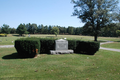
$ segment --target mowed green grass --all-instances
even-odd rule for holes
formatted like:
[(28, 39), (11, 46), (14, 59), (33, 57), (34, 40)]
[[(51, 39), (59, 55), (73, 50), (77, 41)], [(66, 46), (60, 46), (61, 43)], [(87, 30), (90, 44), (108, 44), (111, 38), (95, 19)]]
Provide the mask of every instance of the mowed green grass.
[(14, 41), (17, 39), (22, 38), (24, 37), (20, 37), (16, 34), (17, 35), (12, 34), (14, 35), (10, 34), (7, 34), (9, 35), (6, 37), (0, 37), (0, 45), (14, 45)]
[[(30, 37), (34, 37), (47, 38), (53, 38), (62, 39), (60, 38), (64, 39), (62, 38), (73, 39), (87, 41), (94, 41), (94, 37), (92, 36), (88, 36), (74, 35), (58, 35), (56, 38), (55, 35), (49, 34), (30, 34)], [(0, 45), (14, 45), (14, 41), (17, 39), (22, 38), (27, 38), (28, 36), (29, 35), (25, 35), (25, 37), (19, 37), (19, 35), (17, 34), (8, 34), (8, 36), (6, 37), (0, 37)], [(98, 37), (98, 41), (103, 42), (104, 41), (108, 41), (106, 40), (111, 41), (120, 41), (120, 39), (119, 38), (111, 37)]]
[(106, 44), (100, 45), (103, 47), (109, 48), (120, 49), (120, 42), (115, 42), (113, 43)]
[(110, 51), (100, 50), (94, 55), (90, 55), (74, 54), (53, 55), (41, 54), (36, 58), (32, 58), (22, 59), (16, 57), (17, 55), (15, 48), (0, 48), (0, 80), (119, 80), (120, 78), (120, 53), (118, 52), (114, 52)]

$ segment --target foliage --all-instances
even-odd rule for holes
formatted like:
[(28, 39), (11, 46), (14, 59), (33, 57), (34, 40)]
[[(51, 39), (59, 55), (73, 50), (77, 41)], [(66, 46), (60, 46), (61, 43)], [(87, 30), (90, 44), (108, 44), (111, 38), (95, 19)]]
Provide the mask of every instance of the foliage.
[(9, 34), (10, 32), (10, 30), (9, 25), (3, 24), (2, 28), (1, 29), (1, 33), (4, 33)]
[(116, 33), (119, 37), (120, 35), (120, 30), (116, 30)]
[(49, 54), (50, 52), (50, 50), (54, 50), (55, 48), (55, 39), (53, 38), (40, 38), (41, 47), (40, 52), (41, 53), (45, 53)]
[(37, 24), (33, 23), (33, 24), (28, 23), (30, 24), (27, 24), (27, 31), (30, 33), (35, 34), (37, 31)]
[(112, 23), (110, 24), (109, 24), (105, 27), (101, 29), (100, 36), (111, 37), (117, 37), (116, 30), (120, 29), (119, 23), (114, 24), (116, 23)]
[(75, 53), (80, 53), (85, 54), (94, 55), (96, 52), (97, 51), (99, 50), (100, 44), (99, 42), (93, 42), (87, 41), (73, 40), (68, 40), (68, 47), (69, 49), (73, 49)]
[(53, 27), (51, 31), (51, 33), (53, 33), (57, 36), (59, 33), (59, 28), (55, 27)]
[(99, 50), (100, 44), (99, 42), (91, 42), (87, 41), (89, 42), (85, 41), (77, 41), (76, 44), (78, 44), (75, 51), (77, 53), (81, 53), (85, 54), (94, 55), (96, 52), (97, 51)]
[[(68, 40), (68, 48), (74, 50), (76, 54), (77, 53), (89, 54), (93, 54), (92, 55), (96, 53), (97, 50), (98, 52), (100, 45), (100, 43), (98, 42), (91, 42), (87, 41), (73, 40)], [(55, 40), (57, 39), (51, 38), (41, 38), (40, 40), (41, 46), (41, 50), (40, 48), (42, 54), (43, 53), (47, 53), (48, 54), (50, 50), (55, 50)]]
[[(40, 40), (36, 38), (20, 38), (22, 39), (15, 40), (15, 47), (17, 51), (19, 56), (22, 57), (33, 57), (38, 54), (40, 53)], [(37, 50), (39, 51), (36, 51)]]
[(11, 32), (11, 34), (15, 34), (16, 33), (16, 29), (15, 28), (11, 28), (10, 34)]
[(69, 34), (71, 35), (74, 34), (73, 27), (69, 26), (68, 25), (68, 29), (67, 29)]
[[(113, 14), (112, 14), (115, 10), (117, 6), (117, 3), (119, 3), (115, 0), (73, 0), (71, 1), (75, 4), (74, 7), (74, 11), (73, 15), (75, 16), (79, 16), (77, 17), (80, 18), (82, 22), (86, 23), (88, 26), (89, 24), (88, 29), (90, 25), (92, 31), (92, 35), (93, 34), (95, 39), (93, 40), (97, 41), (98, 34), (100, 33), (101, 28), (106, 26), (108, 24), (113, 20), (112, 17)], [(90, 31), (89, 33), (91, 33)]]
[(17, 28), (17, 33), (21, 35), (22, 37), (23, 34), (27, 34), (28, 33), (26, 27), (25, 29), (25, 24), (20, 24)]

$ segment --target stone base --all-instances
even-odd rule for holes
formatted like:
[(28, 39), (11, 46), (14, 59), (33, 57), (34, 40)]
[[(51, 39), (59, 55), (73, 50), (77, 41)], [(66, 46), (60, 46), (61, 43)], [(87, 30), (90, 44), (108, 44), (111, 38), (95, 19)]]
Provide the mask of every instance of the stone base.
[(74, 53), (74, 51), (72, 50), (50, 50), (50, 53), (53, 54), (65, 54)]

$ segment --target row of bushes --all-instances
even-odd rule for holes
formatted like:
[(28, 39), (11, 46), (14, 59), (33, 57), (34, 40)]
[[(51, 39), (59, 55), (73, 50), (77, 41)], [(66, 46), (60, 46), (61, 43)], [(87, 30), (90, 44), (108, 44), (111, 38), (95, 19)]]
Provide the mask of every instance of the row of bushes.
[[(49, 55), (50, 51), (51, 50), (55, 50), (55, 40), (57, 39), (51, 38), (26, 38), (22, 39), (19, 39), (15, 41), (15, 47), (19, 55), (24, 56), (29, 56), (27, 55), (34, 56), (36, 55), (36, 49), (38, 49), (38, 53), (40, 54), (41, 53), (48, 53)], [(99, 42), (82, 41), (78, 40), (68, 40), (68, 49), (70, 49), (74, 50), (75, 53), (79, 53), (86, 54), (94, 55), (95, 52), (99, 50), (100, 44)]]
[(23, 39), (19, 39), (15, 41), (15, 47), (18, 53), (19, 57), (33, 57), (40, 53), (40, 40), (37, 38), (29, 38), (25, 39), (27, 38), (21, 38)]

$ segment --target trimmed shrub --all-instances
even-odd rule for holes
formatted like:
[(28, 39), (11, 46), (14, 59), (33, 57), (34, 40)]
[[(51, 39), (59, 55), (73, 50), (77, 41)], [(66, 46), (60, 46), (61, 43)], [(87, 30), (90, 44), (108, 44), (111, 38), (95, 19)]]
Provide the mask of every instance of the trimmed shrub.
[(18, 53), (19, 57), (36, 57), (34, 56), (40, 53), (40, 39), (36, 38), (21, 38), (23, 39), (19, 39), (15, 41), (15, 47)]
[[(36, 49), (38, 49), (38, 53), (44, 53), (49, 54), (50, 52), (50, 50), (55, 50), (55, 40), (57, 39), (51, 38), (21, 38), (23, 39), (19, 39), (15, 41), (15, 47), (19, 55), (22, 56), (28, 57), (28, 56), (32, 57), (36, 55)], [(94, 53), (99, 50), (100, 44), (99, 42), (82, 41), (78, 40), (68, 40), (68, 49), (70, 49), (74, 50), (75, 53), (79, 53), (92, 55), (96, 54)]]
[(55, 39), (53, 38), (40, 38), (41, 48), (40, 49), (40, 53), (45, 53), (49, 54), (50, 52), (50, 50), (55, 50)]
[(68, 40), (68, 48), (74, 50), (75, 53), (79, 53), (84, 54), (94, 55), (96, 52), (97, 51), (99, 50), (100, 44), (99, 42), (93, 42), (87, 41), (73, 40)]
[(75, 50), (77, 45), (79, 44), (75, 43), (78, 41), (74, 40), (67, 40), (68, 42), (68, 49), (70, 49)]
[(76, 41), (76, 43), (77, 45), (75, 50), (73, 50), (77, 53), (80, 53), (85, 54), (94, 55), (96, 52), (97, 51), (99, 50), (100, 44), (99, 42), (95, 42), (85, 41)]

